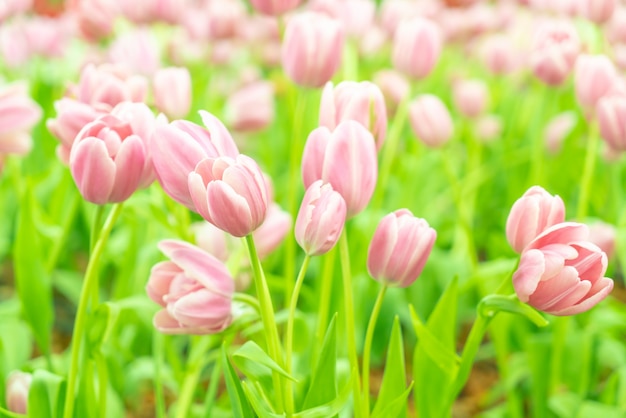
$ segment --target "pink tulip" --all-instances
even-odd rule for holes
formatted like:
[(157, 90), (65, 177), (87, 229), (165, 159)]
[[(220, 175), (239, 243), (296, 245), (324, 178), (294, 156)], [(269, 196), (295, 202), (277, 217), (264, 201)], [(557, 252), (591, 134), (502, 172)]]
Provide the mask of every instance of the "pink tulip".
[(507, 219), (506, 226), (506, 233), (508, 242), (514, 250), (519, 253), (523, 251), (536, 237), (548, 228), (564, 221), (565, 213), (565, 207), (563, 201), (558, 195), (552, 196), (540, 186), (533, 186), (525, 192), (523, 196), (514, 203)]
[(453, 89), (453, 98), (455, 106), (460, 113), (466, 117), (470, 118), (474, 118), (483, 113), (487, 106), (489, 92), (486, 84), (481, 80), (463, 80), (454, 84)]
[(27, 12), (31, 8), (33, 4), (33, 0), (4, 0), (0, 6), (0, 23), (1, 23), (10, 17), (21, 14)]
[(263, 223), (252, 233), (257, 250), (259, 259), (263, 260), (278, 248), (285, 238), (291, 229), (292, 223), (292, 218), (289, 213), (281, 209), (278, 204), (273, 202), (268, 205), (267, 214)]
[(68, 3), (72, 6), (68, 8), (75, 14), (78, 24), (80, 32), (90, 41), (96, 41), (112, 34), (114, 21), (118, 12), (117, 4), (109, 0), (81, 0)]
[(342, 120), (353, 120), (358, 122), (372, 133), (376, 141), (377, 150), (380, 150), (385, 140), (387, 128), (387, 117), (385, 101), (382, 92), (378, 86), (368, 81), (358, 82), (344, 81), (334, 87), (332, 82), (328, 82), (323, 91), (320, 105), (319, 118), (319, 124), (333, 131)]
[(191, 229), (195, 238), (196, 245), (203, 250), (214, 256), (221, 261), (225, 263), (227, 262), (235, 245), (235, 238), (208, 222), (204, 221), (200, 221), (191, 225)]
[(552, 86), (562, 84), (571, 71), (581, 48), (579, 38), (575, 28), (569, 23), (565, 21), (552, 21), (546, 22), (540, 26), (535, 37), (534, 44), (530, 57), (530, 65), (532, 70), (537, 77), (545, 83)]
[(407, 209), (400, 209), (383, 217), (377, 227), (368, 250), (367, 266), (369, 273), (375, 280), (392, 287), (408, 287), (419, 277), (432, 250), (436, 237), (436, 231), (430, 227), (427, 221), (416, 217)]
[(594, 108), (599, 99), (610, 91), (617, 79), (617, 72), (611, 60), (606, 55), (588, 55), (584, 54), (579, 56), (576, 62), (574, 77), (575, 81), (576, 95), (578, 101), (581, 106), (588, 109)]
[(409, 93), (410, 85), (406, 77), (399, 71), (390, 69), (386, 70), (381, 70), (374, 75), (374, 81), (380, 88), (386, 100), (386, 107), (390, 113), (394, 113), (399, 105)]
[(560, 151), (562, 144), (565, 139), (572, 131), (576, 125), (577, 119), (576, 113), (572, 111), (567, 111), (557, 115), (550, 120), (545, 128), (543, 133), (547, 148), (550, 153), (555, 154)]
[(409, 102), (409, 119), (411, 127), (419, 140), (429, 147), (440, 147), (450, 140), (453, 134), (454, 128), (453, 121), (447, 108), (443, 102), (437, 96), (429, 94), (424, 94)]
[(235, 38), (238, 33), (241, 26), (245, 24), (246, 10), (242, 2), (235, 0), (210, 0), (205, 7), (207, 12), (209, 32), (211, 39), (216, 40)]
[(474, 134), (477, 140), (481, 142), (486, 144), (491, 142), (495, 140), (501, 136), (502, 130), (502, 120), (500, 116), (493, 114), (488, 114), (480, 117), (475, 121), (474, 130)]
[(615, 251), (617, 232), (615, 226), (601, 221), (597, 221), (589, 225), (589, 241), (598, 246), (602, 251), (606, 253), (609, 259), (612, 257)]
[(316, 181), (320, 179), (329, 184), (345, 199), (347, 206), (347, 219), (351, 218), (363, 210), (368, 203), (373, 193), (378, 175), (377, 156), (374, 139), (369, 131), (356, 121), (348, 120), (340, 123), (332, 133), (327, 127), (319, 127), (310, 133), (305, 146), (302, 161), (302, 173), (304, 185), (307, 188)]
[(612, 43), (617, 44), (622, 44), (626, 43), (626, 7), (622, 6), (617, 7), (611, 19), (608, 23), (606, 28), (607, 36)]
[(225, 107), (226, 120), (233, 130), (241, 132), (251, 132), (263, 130), (273, 122), (274, 118), (274, 89), (272, 84), (267, 81), (256, 81), (244, 86), (228, 97)]
[(237, 237), (242, 237), (251, 233), (259, 227), (265, 219), (268, 205), (267, 194), (267, 188), (261, 170), (253, 159), (241, 154), (234, 159), (229, 157), (205, 158), (198, 163), (194, 171), (189, 174), (188, 183), (190, 193), (197, 210), (205, 219), (221, 229)]
[(601, 136), (614, 151), (626, 151), (626, 93), (619, 91), (613, 91), (606, 95), (599, 100), (596, 107), (596, 113), (600, 129)]
[(579, 0), (579, 5), (581, 14), (594, 23), (601, 24), (610, 20), (615, 10), (618, 3), (617, 0)]
[(153, 77), (153, 91), (155, 106), (169, 117), (174, 119), (183, 118), (189, 113), (191, 107), (192, 101), (191, 93), (192, 87), (191, 75), (186, 67), (170, 67), (157, 70)]
[(122, 67), (109, 64), (104, 64), (97, 67), (91, 64), (85, 67), (81, 73), (79, 84), (76, 88), (77, 99), (81, 102), (89, 104), (94, 107), (105, 110), (110, 109), (119, 103), (126, 101), (137, 102), (144, 102), (147, 95), (147, 80), (141, 76), (131, 75)]
[(9, 411), (21, 414), (27, 414), (28, 398), (30, 387), (32, 383), (32, 374), (20, 371), (13, 371), (7, 376), (6, 389), (6, 404)]
[(28, 153), (32, 147), (32, 142), (30, 131), (37, 122), (41, 119), (42, 111), (39, 105), (28, 96), (26, 85), (22, 83), (16, 83), (4, 86), (0, 90), (0, 154), (13, 154), (24, 155)]
[(513, 274), (513, 286), (520, 301), (527, 303), (537, 309), (553, 315), (561, 316), (572, 315), (587, 311), (605, 298), (613, 288), (613, 280), (604, 276), (607, 266), (607, 256), (602, 250), (588, 240), (589, 232), (586, 225), (570, 222), (564, 222), (552, 226), (544, 231), (531, 242), (522, 253), (517, 271)]
[(234, 282), (225, 265), (212, 255), (186, 242), (174, 240), (164, 240), (159, 243), (159, 248), (171, 260), (158, 263), (152, 268), (146, 289), (148, 296), (163, 307), (154, 317), (154, 325), (160, 331), (167, 334), (211, 334), (220, 332), (230, 325), (232, 321), (231, 307), (234, 290)]
[(250, 0), (252, 5), (257, 12), (272, 16), (278, 16), (283, 14), (286, 12), (296, 8), (301, 2), (301, 0)]
[(166, 194), (176, 201), (195, 211), (196, 209), (190, 194), (188, 186), (188, 176), (202, 159), (210, 157), (228, 156), (234, 159), (239, 153), (237, 147), (229, 132), (225, 127), (216, 117), (205, 111), (199, 111), (205, 126), (205, 128), (188, 121), (178, 120), (167, 125), (157, 126), (153, 136), (151, 148), (154, 167), (158, 180)]
[(482, 47), (481, 55), (486, 67), (492, 74), (501, 75), (509, 74), (515, 70), (519, 64), (519, 52), (516, 48), (512, 37), (503, 35), (496, 35), (488, 37)]
[(341, 62), (344, 40), (343, 29), (338, 21), (319, 13), (311, 12), (304, 12), (291, 17), (287, 24), (283, 40), (281, 53), (282, 65), (285, 72), (296, 84), (306, 87), (320, 87), (330, 80), (338, 68)]
[(305, 194), (296, 220), (295, 231), (296, 240), (308, 256), (315, 256), (324, 254), (335, 246), (343, 230), (346, 217), (346, 202), (338, 192), (334, 191), (329, 183), (324, 184), (322, 180), (317, 180), (309, 186)]
[(159, 45), (153, 32), (144, 27), (124, 32), (115, 39), (108, 48), (108, 55), (109, 61), (113, 64), (124, 68), (134, 73), (141, 74), (148, 76), (154, 74), (161, 65)]
[(417, 16), (421, 16), (418, 3), (412, 0), (388, 0), (381, 3), (380, 14), (380, 18), (382, 26), (387, 32), (389, 36), (393, 37), (401, 22), (406, 19), (410, 19)]
[(434, 22), (421, 17), (416, 17), (411, 19), (407, 19), (401, 22), (395, 33), (393, 44), (392, 61), (395, 68), (400, 71), (415, 79), (421, 79), (426, 77), (432, 71), (438, 60), (441, 52), (443, 42), (440, 30)]

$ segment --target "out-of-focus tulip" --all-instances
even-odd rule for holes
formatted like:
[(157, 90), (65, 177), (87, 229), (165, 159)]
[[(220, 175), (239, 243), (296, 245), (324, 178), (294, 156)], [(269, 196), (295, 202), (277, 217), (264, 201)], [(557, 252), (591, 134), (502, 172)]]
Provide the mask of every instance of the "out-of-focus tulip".
[(302, 164), (302, 173), (304, 185), (307, 189), (311, 184), (320, 179), (332, 185), (333, 189), (340, 193), (346, 202), (348, 219), (362, 211), (369, 202), (373, 193), (378, 175), (377, 156), (374, 138), (369, 131), (356, 121), (348, 120), (340, 123), (332, 133), (327, 127), (318, 127), (309, 134), (303, 153)]
[(0, 154), (13, 154), (24, 155), (28, 153), (32, 147), (32, 140), (30, 131), (37, 122), (41, 119), (42, 111), (39, 105), (28, 96), (26, 84), (20, 83), (15, 83), (10, 85), (4, 86), (0, 89)]
[(210, 37), (215, 40), (220, 39), (227, 39), (234, 38), (237, 34), (241, 25), (245, 24), (246, 12), (244, 5), (238, 0), (210, 0), (205, 7), (206, 7)]
[(330, 184), (317, 180), (309, 186), (305, 194), (296, 220), (295, 231), (296, 240), (303, 249), (307, 255), (314, 256), (324, 254), (334, 247), (342, 233), (346, 217), (346, 203), (342, 196), (332, 188)]
[(577, 117), (575, 112), (571, 111), (567, 111), (557, 115), (550, 120), (544, 129), (544, 133), (543, 134), (547, 149), (550, 153), (555, 154), (559, 152), (562, 144), (566, 137), (571, 133), (577, 122)]
[(284, 240), (291, 228), (292, 222), (292, 218), (289, 213), (281, 209), (278, 204), (271, 202), (268, 206), (266, 217), (262, 224), (253, 232), (253, 236), (259, 259), (262, 260), (271, 254)]
[(118, 0), (118, 6), (122, 14), (134, 23), (139, 24), (153, 23), (157, 21), (162, 21), (173, 24), (180, 22), (182, 15), (182, 11), (191, 6), (189, 1), (185, 0), (138, 0), (134, 1)]
[(488, 86), (481, 80), (461, 80), (454, 84), (453, 89), (453, 99), (455, 106), (460, 113), (466, 117), (470, 118), (474, 118), (483, 113), (487, 106), (488, 98)]
[(263, 174), (255, 161), (249, 157), (241, 154), (234, 159), (229, 157), (206, 158), (199, 162), (194, 171), (189, 174), (188, 184), (190, 193), (198, 213), (214, 225), (236, 237), (242, 237), (251, 233), (259, 227), (265, 219), (268, 205), (267, 190)]
[(380, 16), (381, 23), (383, 27), (392, 38), (400, 24), (403, 20), (412, 18), (421, 15), (419, 10), (418, 3), (411, 0), (388, 0), (381, 3)]
[(319, 118), (319, 125), (334, 130), (339, 123), (344, 120), (354, 120), (360, 123), (371, 132), (376, 141), (377, 150), (380, 150), (385, 140), (387, 127), (387, 117), (385, 101), (382, 92), (378, 86), (368, 81), (358, 82), (344, 81), (334, 87), (332, 82), (327, 83), (323, 91), (320, 105)]
[(451, 139), (454, 129), (453, 121), (446, 106), (437, 95), (424, 94), (409, 102), (409, 121), (412, 128), (418, 139), (429, 147), (437, 147), (441, 146)]
[(552, 196), (546, 190), (539, 186), (532, 186), (513, 205), (508, 217), (506, 224), (506, 233), (508, 242), (516, 252), (521, 253), (528, 245), (532, 241), (540, 234), (548, 228), (556, 224), (563, 222), (565, 217), (565, 207), (563, 201), (558, 195)]
[(289, 19), (286, 28), (281, 51), (282, 66), (286, 73), (296, 84), (306, 87), (321, 87), (331, 79), (341, 62), (344, 40), (343, 29), (338, 21), (320, 13), (312, 12), (305, 12), (296, 15)]
[(191, 229), (194, 234), (196, 245), (205, 251), (211, 254), (223, 262), (227, 262), (231, 254), (235, 239), (231, 236), (209, 222), (201, 221), (191, 225)]
[(442, 47), (442, 37), (439, 27), (433, 22), (421, 17), (416, 17), (401, 22), (395, 33), (393, 44), (392, 61), (395, 68), (411, 77), (415, 79), (422, 79), (431, 73), (439, 58)]
[(31, 8), (33, 4), (33, 0), (4, 0), (0, 6), (0, 23), (12, 16), (27, 12)]
[(626, 7), (622, 6), (616, 7), (616, 9), (606, 27), (606, 33), (609, 40), (613, 43), (618, 43), (622, 44), (626, 43)]
[(237, 147), (229, 132), (221, 122), (216, 117), (205, 111), (199, 111), (205, 126), (205, 128), (184, 120), (178, 120), (166, 125), (157, 126), (154, 133), (151, 149), (154, 166), (158, 180), (166, 194), (176, 201), (195, 211), (196, 209), (190, 194), (188, 186), (188, 176), (202, 159), (210, 157), (228, 156), (234, 159), (239, 153)]
[(96, 41), (110, 35), (113, 31), (114, 21), (118, 13), (117, 3), (108, 0), (79, 0), (81, 1), (70, 2), (70, 10), (75, 13), (79, 29), (86, 38), (91, 41)]
[(615, 250), (616, 236), (617, 234), (615, 226), (601, 221), (597, 221), (589, 224), (589, 241), (598, 246), (600, 249), (606, 253), (609, 260), (613, 255)]
[(231, 307), (234, 290), (234, 282), (225, 265), (212, 255), (186, 242), (174, 240), (164, 240), (159, 243), (159, 249), (171, 260), (158, 263), (152, 269), (146, 288), (149, 297), (164, 308), (156, 313), (153, 321), (156, 328), (161, 332), (168, 334), (208, 334), (217, 333), (229, 326), (232, 320)]
[(499, 138), (502, 132), (502, 118), (495, 114), (488, 114), (480, 117), (475, 121), (474, 128), (474, 134), (477, 140), (483, 143), (489, 143)]
[(386, 100), (387, 105), (386, 106), (389, 112), (393, 114), (399, 105), (409, 92), (410, 88), (410, 85), (406, 77), (400, 72), (395, 70), (390, 69), (388, 70), (381, 70), (374, 75), (374, 81), (380, 88)]
[(262, 130), (269, 126), (273, 122), (275, 113), (274, 108), (274, 89), (272, 84), (267, 81), (256, 81), (244, 86), (229, 96), (225, 105), (225, 117), (226, 121), (233, 130), (243, 132), (252, 132)]
[(6, 395), (5, 399), (8, 410), (20, 414), (27, 414), (28, 398), (30, 387), (32, 383), (32, 375), (29, 373), (18, 371), (13, 371), (8, 376), (6, 384)]
[(272, 16), (278, 16), (283, 14), (288, 11), (296, 8), (301, 2), (301, 0), (250, 0), (251, 3), (255, 10), (261, 13)]
[(415, 217), (408, 209), (400, 209), (383, 217), (376, 229), (368, 250), (367, 267), (372, 278), (386, 285), (393, 287), (408, 287), (419, 277), (432, 250), (436, 237), (436, 232), (424, 219)]
[(596, 113), (600, 129), (601, 136), (614, 151), (626, 151), (626, 93), (619, 91), (612, 91), (599, 100), (596, 107)]
[(610, 91), (617, 79), (617, 72), (611, 60), (606, 55), (590, 55), (584, 54), (579, 56), (576, 62), (574, 76), (576, 95), (578, 101), (581, 106), (587, 109), (593, 109), (600, 98)]
[(613, 280), (604, 276), (607, 266), (607, 255), (599, 248), (589, 241), (589, 233), (587, 225), (570, 222), (563, 222), (546, 229), (530, 243), (522, 253), (517, 271), (513, 274), (513, 285), (516, 293), (520, 300), (542, 311), (559, 316), (572, 315), (587, 311), (605, 298), (613, 288)]
[(565, 21), (553, 21), (546, 22), (538, 28), (533, 47), (531, 51), (530, 60), (530, 66), (535, 75), (545, 83), (552, 86), (561, 84), (571, 72), (581, 47), (579, 38), (575, 28), (569, 23)]
[(125, 68), (134, 73), (142, 74), (148, 76), (152, 75), (161, 66), (160, 57), (160, 52), (156, 37), (153, 32), (144, 27), (125, 32), (116, 38), (109, 47), (108, 56), (111, 63), (118, 66)]
[(515, 70), (519, 65), (519, 51), (517, 51), (512, 38), (504, 35), (495, 35), (488, 37), (482, 46), (481, 53), (482, 58), (485, 65), (490, 72), (497, 75), (501, 75), (508, 74)]
[(602, 24), (610, 20), (615, 10), (618, 3), (617, 0), (579, 0), (579, 9), (582, 15), (591, 21), (598, 24)]
[(153, 77), (153, 90), (155, 105), (158, 109), (172, 119), (183, 118), (188, 114), (191, 107), (192, 98), (191, 97), (191, 77), (189, 71), (186, 67), (168, 67), (157, 70)]
[(144, 77), (136, 75), (130, 75), (124, 68), (108, 64), (97, 66), (90, 64), (85, 67), (81, 73), (80, 80), (75, 92), (78, 100), (82, 102), (103, 110), (109, 110), (117, 104), (125, 101), (138, 102), (143, 102), (147, 95), (147, 90), (148, 86), (147, 81)]

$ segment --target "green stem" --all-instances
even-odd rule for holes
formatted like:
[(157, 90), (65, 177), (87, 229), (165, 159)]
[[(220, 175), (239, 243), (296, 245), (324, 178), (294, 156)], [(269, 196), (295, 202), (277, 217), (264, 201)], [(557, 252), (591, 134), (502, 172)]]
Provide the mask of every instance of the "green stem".
[(358, 69), (359, 59), (357, 45), (353, 39), (347, 39), (344, 45), (342, 61), (343, 63), (342, 70), (343, 79), (351, 81), (359, 81), (359, 67)]
[(155, 330), (153, 332), (153, 355), (155, 367), (155, 377), (154, 382), (155, 402), (156, 414), (157, 418), (166, 418), (166, 411), (162, 379), (162, 367), (164, 359), (164, 346), (163, 335)]
[(98, 281), (98, 265), (111, 231), (115, 223), (121, 212), (122, 207), (122, 203), (118, 203), (113, 206), (104, 224), (101, 232), (89, 260), (77, 309), (70, 359), (71, 357), (65, 401), (64, 418), (72, 418), (75, 401), (76, 384), (78, 379), (79, 367), (79, 363), (82, 341), (84, 336), (87, 317), (87, 311), (90, 297), (93, 293), (93, 287), (97, 285)]
[(558, 387), (561, 381), (563, 365), (563, 355), (565, 350), (569, 321), (570, 317), (565, 316), (563, 317), (555, 317), (553, 321), (552, 340), (551, 348), (552, 352), (550, 367), (550, 383), (549, 387), (552, 394), (558, 393)]
[(243, 293), (241, 293), (237, 292), (233, 294), (233, 300), (236, 301), (241, 302), (251, 307), (260, 315), (261, 313), (261, 309), (259, 303), (259, 301), (254, 297), (250, 295)]
[(323, 264), (321, 281), (318, 302), (319, 300), (317, 320), (316, 341), (323, 341), (326, 330), (329, 313), (332, 283), (336, 254), (336, 249), (334, 248), (326, 254), (323, 259)]
[[(253, 239), (252, 234), (248, 234), (245, 238), (249, 253), (250, 259), (254, 274), (254, 279), (255, 287), (261, 310), (261, 317), (267, 336), (267, 346), (270, 357), (282, 368), (283, 363), (278, 334), (271, 297), (265, 276), (263, 272)], [(283, 408), (289, 405), (284, 405), (283, 391), (284, 389), (280, 375), (275, 371), (272, 373), (273, 383), (276, 393), (276, 406), (279, 414), (283, 412)], [(293, 412), (294, 411), (287, 411), (288, 415)]]
[[(96, 209), (94, 216), (90, 238), (90, 254), (94, 251), (94, 247), (99, 238), (101, 230), (102, 224), (102, 220), (104, 216), (105, 210), (105, 205), (98, 205)], [(91, 297), (91, 304), (95, 307), (99, 302), (99, 285), (96, 283), (93, 287)]]
[(344, 312), (345, 317), (344, 319), (349, 361), (351, 370), (356, 374), (353, 385), (353, 397), (355, 418), (361, 417), (361, 396), (359, 372), (358, 358), (355, 340), (356, 336), (354, 320), (354, 306), (352, 290), (352, 280), (350, 264), (350, 256), (346, 229), (344, 228), (339, 240), (341, 264), (343, 280)]
[(186, 370), (182, 389), (179, 394), (176, 406), (176, 411), (175, 418), (185, 418), (190, 416), (190, 409), (193, 402), (193, 396), (198, 386), (198, 381), (205, 363), (206, 352), (209, 350), (215, 341), (212, 335), (208, 335), (199, 338), (192, 342), (192, 350)]
[(216, 397), (219, 386), (220, 376), (222, 372), (221, 367), (221, 362), (217, 360), (214, 364), (209, 383), (205, 400), (204, 409), (204, 417), (210, 417), (212, 410)]
[(95, 362), (98, 376), (98, 409), (99, 416), (106, 417), (107, 402), (108, 378), (108, 373), (106, 361), (102, 353), (98, 352), (94, 357)]
[(362, 398), (363, 410), (364, 417), (369, 417), (370, 412), (369, 401), (370, 396), (369, 391), (369, 382), (371, 347), (376, 324), (382, 305), (387, 288), (387, 285), (382, 285), (379, 290), (378, 295), (373, 308), (368, 325), (365, 339), (362, 363), (363, 399)]
[(61, 252), (67, 250), (66, 245), (69, 235), (72, 230), (71, 226), (75, 219), (79, 207), (82, 200), (80, 193), (76, 192), (73, 200), (69, 207), (65, 220), (62, 226), (62, 233), (60, 237), (53, 242), (51, 250), (46, 263), (46, 269), (49, 273), (53, 271), (58, 261)]
[(598, 127), (598, 123), (595, 121), (591, 121), (590, 126), (589, 137), (587, 143), (586, 153), (581, 181), (580, 196), (577, 213), (577, 219), (582, 222), (587, 215), (591, 185), (595, 164), (597, 157), (597, 152), (599, 140)]

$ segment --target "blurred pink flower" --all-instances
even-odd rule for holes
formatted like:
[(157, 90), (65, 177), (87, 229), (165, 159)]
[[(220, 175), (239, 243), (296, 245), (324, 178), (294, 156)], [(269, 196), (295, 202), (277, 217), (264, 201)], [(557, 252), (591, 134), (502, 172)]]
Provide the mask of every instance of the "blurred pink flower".
[(575, 28), (569, 21), (547, 21), (540, 25), (537, 30), (530, 56), (530, 66), (535, 75), (545, 83), (552, 86), (561, 84), (570, 73), (573, 67), (581, 48), (580, 41)]
[(618, 4), (618, 0), (579, 0), (579, 10), (582, 15), (591, 21), (598, 24), (602, 24), (610, 20)]
[(154, 74), (161, 65), (161, 52), (154, 33), (145, 27), (143, 28), (136, 28), (125, 32), (116, 37), (110, 45), (108, 49), (108, 57), (110, 62), (135, 74), (142, 74), (148, 76)]
[(626, 150), (626, 92), (618, 90), (613, 90), (598, 101), (596, 108), (597, 119), (600, 127), (600, 132), (601, 136), (614, 151), (622, 151)]
[(7, 407), (9, 411), (20, 414), (27, 414), (28, 410), (28, 397), (33, 378), (32, 374), (20, 371), (13, 371), (7, 376), (6, 387), (6, 393), (5, 398)]
[(386, 100), (386, 108), (390, 114), (395, 112), (398, 106), (406, 96), (409, 93), (410, 85), (406, 77), (399, 71), (391, 69), (383, 69), (374, 74), (374, 81), (380, 88)]
[(192, 103), (192, 99), (191, 95), (192, 87), (191, 75), (186, 67), (168, 67), (157, 70), (153, 77), (153, 94), (156, 108), (172, 119), (183, 118), (189, 113)]
[(277, 16), (296, 8), (301, 2), (301, 0), (250, 0), (251, 3), (255, 10), (260, 13), (272, 16)]
[(488, 87), (484, 81), (476, 79), (470, 80), (460, 80), (453, 85), (453, 99), (456, 109), (464, 116), (470, 118), (475, 118), (484, 112), (488, 103)]
[(274, 88), (271, 82), (262, 80), (252, 82), (243, 86), (228, 97), (225, 106), (225, 117), (226, 121), (233, 130), (241, 132), (252, 132), (262, 130), (270, 126), (274, 119)]
[(429, 94), (424, 94), (417, 97), (409, 103), (409, 122), (418, 140), (422, 142), (429, 147), (440, 147), (450, 140), (454, 131), (454, 127), (452, 119), (446, 106), (439, 97)]
[(577, 59), (575, 66), (574, 76), (576, 96), (579, 103), (583, 108), (589, 109), (593, 109), (600, 98), (609, 92), (617, 80), (618, 75), (613, 63), (606, 55), (593, 55), (581, 54)]
[(571, 111), (566, 111), (557, 115), (550, 120), (544, 129), (543, 134), (547, 149), (550, 153), (555, 154), (560, 151), (562, 144), (565, 139), (572, 131), (576, 125), (577, 121), (577, 116), (575, 112)]
[(124, 101), (137, 102), (141, 102), (145, 101), (147, 95), (148, 81), (142, 76), (136, 75), (132, 75), (125, 69), (117, 65), (108, 64), (104, 64), (97, 66), (89, 64), (82, 70), (79, 82), (72, 90), (78, 101), (89, 104), (96, 108), (104, 110), (109, 110), (119, 103)]
[(400, 71), (415, 79), (422, 79), (429, 75), (439, 59), (443, 43), (441, 31), (437, 25), (433, 21), (420, 17), (416, 17), (411, 19), (406, 19), (402, 21), (395, 32), (393, 41), (392, 60), (394, 67)]
[(38, 123), (42, 116), (42, 111), (39, 105), (28, 96), (26, 84), (22, 83), (14, 83), (0, 88), (0, 154), (13, 154), (24, 155), (28, 153), (32, 147), (32, 140), (30, 132), (34, 125)]
[(610, 259), (613, 255), (615, 251), (617, 231), (615, 226), (605, 222), (597, 221), (589, 224), (589, 241), (596, 245), (608, 255), (606, 256)]

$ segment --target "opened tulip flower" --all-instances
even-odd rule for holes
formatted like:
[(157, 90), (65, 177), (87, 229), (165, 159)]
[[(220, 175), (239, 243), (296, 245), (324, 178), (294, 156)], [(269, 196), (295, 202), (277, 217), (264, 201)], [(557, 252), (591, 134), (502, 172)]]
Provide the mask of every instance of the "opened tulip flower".
[(601, 301), (612, 291), (614, 283), (612, 279), (604, 277), (607, 267), (607, 255), (598, 247), (589, 241), (589, 231), (587, 225), (571, 222), (563, 222), (548, 228), (531, 242), (522, 253), (517, 271), (513, 274), (513, 283), (516, 293), (520, 300), (542, 311), (558, 316), (571, 315), (587, 311)]
[(152, 269), (146, 288), (148, 296), (165, 309), (156, 313), (153, 321), (156, 328), (165, 334), (208, 334), (217, 333), (229, 326), (232, 320), (231, 309), (232, 298), (234, 291), (234, 282), (225, 265), (212, 255), (186, 242), (175, 240), (164, 240), (159, 243), (159, 248), (171, 260), (158, 263)]

